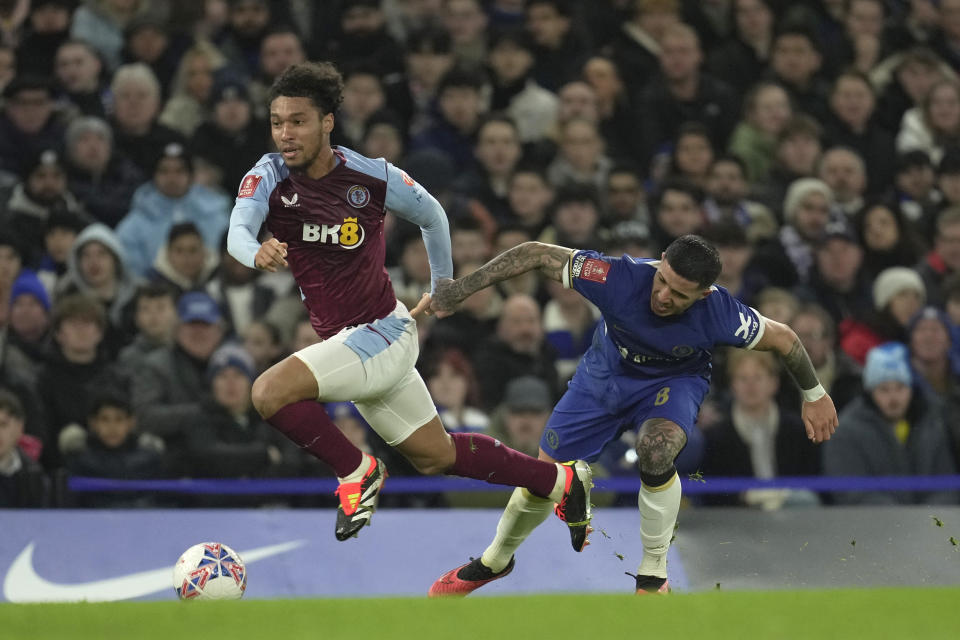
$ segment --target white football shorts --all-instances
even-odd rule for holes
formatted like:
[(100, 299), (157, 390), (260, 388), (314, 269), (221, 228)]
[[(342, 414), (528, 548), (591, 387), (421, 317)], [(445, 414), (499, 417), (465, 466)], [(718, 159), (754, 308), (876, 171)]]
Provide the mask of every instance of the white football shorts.
[(293, 354), (312, 371), (318, 386), (318, 402), (352, 401), (367, 422), (390, 446), (396, 446), (437, 415), (437, 410), (423, 380), (414, 367), (420, 352), (416, 324), (405, 305), (398, 301), (396, 309), (384, 318), (368, 323), (346, 328), (322, 342), (307, 347)]

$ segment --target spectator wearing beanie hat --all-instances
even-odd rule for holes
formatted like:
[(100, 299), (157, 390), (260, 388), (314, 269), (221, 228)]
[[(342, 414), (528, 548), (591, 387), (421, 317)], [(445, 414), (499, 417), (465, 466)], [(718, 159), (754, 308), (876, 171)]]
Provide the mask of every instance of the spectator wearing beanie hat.
[(881, 272), (873, 283), (873, 311), (861, 311), (856, 319), (845, 322), (839, 327), (840, 341), (840, 348), (857, 362), (863, 365), (868, 351), (879, 344), (892, 340), (906, 342), (907, 330), (910, 320), (923, 306), (927, 298), (924, 283), (914, 270), (904, 267), (891, 267)]
[(17, 346), (30, 360), (34, 367), (33, 378), (37, 374), (45, 358), (51, 320), (51, 301), (44, 286), (33, 270), (22, 269), (12, 288), (10, 300), (10, 313), (7, 338), (10, 344)]
[(768, 274), (772, 285), (787, 288), (808, 281), (814, 264), (814, 248), (821, 239), (829, 222), (836, 217), (834, 210), (834, 195), (832, 190), (824, 181), (814, 178), (800, 178), (790, 184), (783, 203), (783, 213), (784, 223), (777, 237), (758, 246), (755, 260), (764, 273)]
[[(853, 401), (842, 411), (839, 419), (844, 426), (829, 442), (824, 443), (823, 464), (825, 476), (935, 475), (956, 473), (956, 468), (943, 418), (942, 406), (936, 398), (926, 395), (916, 384), (909, 364), (907, 348), (901, 343), (891, 342), (876, 347), (869, 352), (863, 375), (865, 393)], [(931, 492), (835, 492), (832, 497), (838, 504), (956, 504), (960, 499), (955, 491)]]
[(82, 205), (67, 187), (67, 177), (63, 156), (53, 148), (43, 150), (27, 160), (22, 173), (22, 181), (15, 186), (5, 208), (5, 228), (22, 241), (27, 253), (24, 263), (35, 268), (38, 264), (42, 253), (47, 222), (53, 211), (64, 212), (88, 220)]
[(116, 151), (110, 126), (105, 120), (91, 116), (76, 118), (68, 127), (66, 133), (66, 155), (69, 189), (80, 201), (93, 218), (112, 227), (127, 213), (133, 193), (144, 180), (143, 174), (131, 161)]
[(21, 173), (23, 162), (42, 150), (60, 145), (64, 132), (64, 127), (57, 113), (52, 82), (45, 77), (18, 75), (3, 89), (3, 105), (0, 114), (0, 172)]
[(133, 272), (141, 276), (146, 275), (167, 238), (172, 227), (177, 224), (191, 222), (200, 230), (205, 246), (214, 251), (218, 249), (220, 241), (228, 226), (231, 203), (227, 197), (204, 186), (192, 183), (193, 167), (191, 156), (180, 143), (172, 143), (165, 146), (155, 166), (152, 180), (140, 186), (134, 195), (130, 212), (117, 224), (117, 235), (129, 255), (128, 265)]
[(218, 348), (210, 358), (207, 368), (207, 378), (210, 384), (210, 394), (200, 402), (196, 412), (187, 416), (186, 441), (187, 474), (194, 476), (228, 477), (297, 475), (299, 455), (295, 445), (265, 423), (253, 407), (251, 400), (251, 388), (255, 376), (253, 358), (237, 343), (226, 343)]

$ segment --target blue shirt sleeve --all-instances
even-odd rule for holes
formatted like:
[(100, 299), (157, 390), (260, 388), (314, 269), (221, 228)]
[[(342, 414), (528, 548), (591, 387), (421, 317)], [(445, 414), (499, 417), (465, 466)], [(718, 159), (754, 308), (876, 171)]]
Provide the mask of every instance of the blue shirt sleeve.
[(269, 197), (279, 181), (275, 167), (269, 160), (269, 156), (265, 156), (253, 169), (246, 174), (241, 184), (230, 218), (227, 241), (228, 252), (241, 263), (250, 268), (256, 268), (254, 262), (255, 256), (260, 246), (257, 237), (269, 210)]
[(574, 289), (594, 304), (604, 313), (615, 307), (618, 301), (623, 299), (623, 290), (632, 290), (632, 273), (624, 259), (607, 256), (592, 250), (572, 250), (563, 274), (563, 283), (565, 287)]
[(714, 344), (731, 346), (750, 349), (754, 348), (762, 337), (765, 327), (765, 318), (754, 309), (743, 304), (732, 296), (726, 289), (715, 287), (713, 292), (708, 296), (707, 300), (710, 313), (710, 320), (706, 325)]
[(387, 162), (387, 189), (385, 206), (400, 217), (420, 226), (431, 269), (432, 293), (436, 286), (437, 280), (441, 278), (452, 278), (453, 272), (451, 242), (446, 214), (438, 201), (407, 174), (391, 164)]

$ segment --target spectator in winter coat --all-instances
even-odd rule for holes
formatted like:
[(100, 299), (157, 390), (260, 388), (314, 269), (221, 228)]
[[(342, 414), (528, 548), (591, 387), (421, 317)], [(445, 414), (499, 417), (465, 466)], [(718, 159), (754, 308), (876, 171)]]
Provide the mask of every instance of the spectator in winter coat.
[[(919, 388), (910, 369), (906, 346), (899, 343), (887, 343), (869, 351), (863, 377), (865, 394), (853, 401), (841, 412), (840, 423), (844, 426), (822, 447), (824, 474), (835, 476), (870, 476), (955, 474), (956, 470), (943, 420), (942, 405)], [(922, 492), (901, 491), (873, 492), (849, 492), (834, 493), (833, 499), (840, 504), (955, 504), (960, 500), (956, 491)]]
[(65, 138), (69, 189), (80, 201), (93, 218), (112, 227), (128, 212), (133, 193), (144, 180), (143, 174), (131, 161), (115, 150), (112, 131), (108, 123), (99, 118), (89, 116), (75, 119), (67, 129)]
[(10, 302), (10, 315), (7, 331), (7, 339), (10, 344), (20, 349), (30, 360), (33, 371), (27, 375), (31, 380), (35, 378), (46, 359), (50, 336), (51, 302), (46, 290), (34, 271), (27, 269), (22, 269), (13, 285)]
[(497, 328), (496, 336), (479, 349), (475, 357), (476, 370), (481, 386), (481, 408), (491, 410), (503, 400), (507, 385), (512, 379), (527, 375), (533, 375), (546, 381), (555, 401), (559, 390), (559, 382), (555, 362), (555, 353), (545, 338), (539, 305), (528, 295), (518, 293), (509, 297), (504, 304)]
[(93, 297), (105, 306), (107, 317), (106, 333), (104, 346), (109, 354), (115, 355), (132, 332), (132, 302), (140, 280), (126, 267), (126, 254), (115, 233), (105, 225), (97, 223), (85, 228), (74, 241), (68, 261), (68, 272), (60, 281), (58, 295), (78, 292)]
[(870, 349), (888, 341), (907, 341), (907, 328), (911, 319), (923, 306), (927, 299), (927, 292), (923, 282), (914, 270), (903, 267), (890, 267), (879, 274), (873, 285), (873, 310), (861, 311), (858, 316), (840, 327), (840, 348), (857, 362), (863, 364)]
[(140, 368), (147, 357), (159, 349), (172, 345), (177, 321), (176, 308), (176, 295), (172, 289), (161, 283), (143, 284), (137, 290), (134, 306), (134, 322), (137, 332), (132, 341), (119, 352), (118, 364), (131, 374)]
[(192, 184), (193, 170), (192, 158), (180, 144), (169, 144), (164, 148), (155, 168), (152, 180), (139, 187), (134, 195), (130, 211), (117, 226), (117, 235), (128, 253), (130, 270), (141, 276), (146, 275), (156, 259), (172, 227), (177, 223), (192, 222), (201, 233), (205, 246), (214, 251), (218, 250), (229, 221), (230, 199), (199, 184)]
[(46, 506), (49, 495), (49, 481), (38, 463), (23, 453), (18, 447), (18, 443), (24, 434), (25, 413), (21, 402), (10, 390), (0, 389), (0, 508), (34, 508)]
[(39, 373), (37, 389), (41, 389), (49, 428), (42, 458), (45, 467), (49, 470), (57, 469), (63, 462), (58, 444), (60, 433), (69, 424), (83, 424), (87, 416), (87, 398), (89, 393), (109, 375), (109, 363), (101, 347), (107, 323), (102, 305), (95, 298), (81, 294), (63, 296), (59, 299), (53, 313), (53, 346), (49, 359)]
[(201, 401), (197, 412), (188, 417), (186, 460), (186, 472), (192, 476), (219, 477), (282, 476), (296, 475), (299, 465), (299, 452), (296, 446), (264, 422), (252, 405), (250, 392), (255, 375), (252, 358), (238, 344), (224, 344), (211, 356), (207, 371), (211, 393)]
[(8, 201), (0, 205), (4, 227), (20, 240), (26, 251), (24, 264), (32, 268), (38, 267), (43, 252), (44, 236), (49, 218), (53, 212), (69, 214), (91, 223), (78, 199), (68, 190), (66, 172), (62, 156), (53, 149), (45, 149), (26, 162), (23, 174), (23, 181), (15, 186)]
[(218, 254), (204, 244), (201, 232), (193, 222), (183, 222), (171, 226), (166, 245), (160, 250), (148, 275), (149, 281), (162, 282), (175, 289), (178, 295), (188, 291), (203, 290), (217, 267)]
[(924, 281), (931, 304), (938, 305), (942, 303), (942, 294), (941, 287), (945, 280), (954, 274), (960, 273), (960, 207), (951, 207), (941, 212), (937, 218), (936, 233), (934, 240), (933, 249), (923, 260), (916, 269)]
[(3, 89), (3, 107), (0, 113), (0, 170), (16, 174), (23, 170), (23, 162), (34, 156), (44, 149), (55, 148), (61, 143), (64, 127), (55, 110), (54, 97), (52, 83), (44, 78), (19, 75)]
[[(732, 404), (721, 422), (705, 429), (705, 455), (701, 468), (707, 476), (749, 476), (766, 479), (779, 476), (814, 475), (819, 474), (819, 457), (817, 448), (806, 438), (803, 424), (794, 407), (779, 407), (776, 401), (780, 380), (780, 372), (776, 360), (768, 353), (743, 350), (729, 350), (727, 368), (732, 394)], [(784, 490), (752, 490), (736, 496), (723, 495), (707, 501), (712, 504), (744, 504), (770, 510), (793, 503), (808, 504), (817, 502), (816, 496), (807, 492)]]
[[(131, 480), (156, 478), (162, 475), (164, 468), (162, 443), (155, 436), (136, 433), (137, 421), (129, 399), (125, 393), (115, 388), (106, 388), (93, 393), (86, 422), (89, 433), (78, 433), (74, 447), (64, 452), (66, 466), (72, 475), (104, 478), (127, 479)], [(158, 504), (155, 495), (148, 492), (91, 492), (78, 495), (79, 506), (89, 507), (154, 507)]]
[(143, 429), (163, 438), (171, 450), (185, 446), (185, 421), (198, 410), (199, 404), (210, 388), (206, 374), (211, 356), (223, 339), (222, 314), (215, 301), (204, 292), (185, 293), (176, 303), (179, 320), (174, 344), (151, 353), (144, 361), (143, 366), (134, 373), (132, 389), (134, 406)]

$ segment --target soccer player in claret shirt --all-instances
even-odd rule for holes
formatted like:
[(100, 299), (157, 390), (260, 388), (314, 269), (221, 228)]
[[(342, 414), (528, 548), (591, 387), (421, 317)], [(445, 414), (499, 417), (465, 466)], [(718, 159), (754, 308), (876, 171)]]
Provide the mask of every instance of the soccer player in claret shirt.
[[(335, 535), (340, 541), (348, 538), (369, 522), (387, 473), (382, 462), (354, 447), (331, 421), (320, 402), (350, 400), (382, 438), (397, 449), (423, 474), (447, 473), (524, 488), (532, 494), (559, 503), (558, 515), (568, 523), (572, 542), (578, 550), (585, 543), (590, 515), (589, 490), (592, 485), (589, 466), (582, 461), (559, 464), (544, 462), (509, 449), (492, 438), (477, 434), (447, 434), (425, 385), (414, 367), (418, 354), (417, 332), (412, 314), (396, 299), (384, 265), (385, 244), (383, 227), (386, 208), (421, 227), (434, 283), (452, 274), (451, 247), (446, 217), (441, 205), (412, 178), (383, 159), (369, 159), (349, 149), (329, 145), (335, 110), (341, 101), (342, 79), (335, 67), (327, 63), (306, 63), (291, 66), (274, 82), (269, 95), (272, 138), (280, 152), (265, 155), (243, 178), (229, 224), (228, 251), (247, 267), (273, 271), (289, 265), (320, 341), (299, 351), (262, 373), (252, 387), (253, 404), (267, 421), (307, 451), (332, 466), (340, 481)], [(256, 240), (264, 221), (272, 237), (261, 244)], [(414, 315), (430, 301), (426, 293)]]
[[(566, 392), (551, 414), (540, 444), (540, 458), (549, 461), (575, 458), (596, 459), (605, 445), (627, 429), (639, 429), (636, 446), (642, 482), (639, 498), (643, 555), (635, 585), (637, 594), (669, 591), (665, 561), (680, 504), (681, 488), (673, 461), (684, 446), (709, 386), (712, 348), (721, 345), (777, 352), (803, 392), (802, 416), (808, 438), (817, 443), (829, 439), (838, 424), (832, 399), (826, 394), (798, 337), (788, 326), (766, 318), (733, 298), (726, 290), (713, 284), (722, 269), (717, 250), (698, 236), (686, 235), (672, 242), (659, 260), (609, 257), (598, 253), (533, 242), (524, 243), (498, 256), (473, 273), (455, 281), (442, 280), (435, 286), (430, 307), (434, 313), (448, 313), (478, 289), (535, 269), (581, 294), (600, 308), (603, 319)], [(443, 575), (430, 589), (429, 595), (465, 595), (513, 569), (515, 549), (549, 515), (550, 503), (521, 489), (514, 491), (497, 528), (496, 537), (480, 557)]]

